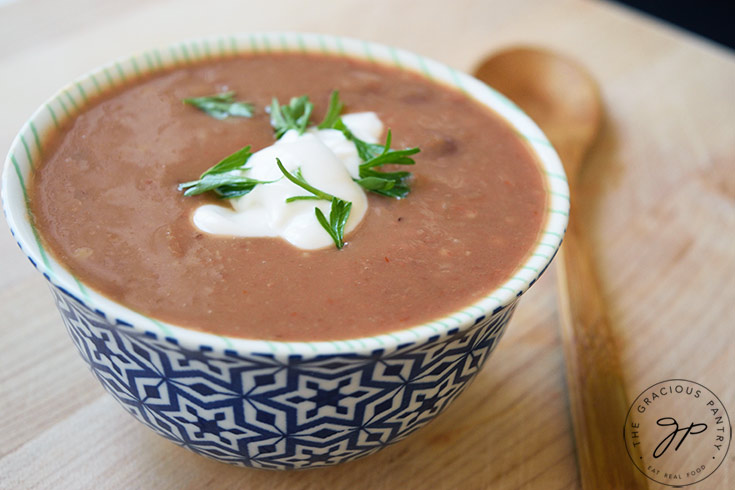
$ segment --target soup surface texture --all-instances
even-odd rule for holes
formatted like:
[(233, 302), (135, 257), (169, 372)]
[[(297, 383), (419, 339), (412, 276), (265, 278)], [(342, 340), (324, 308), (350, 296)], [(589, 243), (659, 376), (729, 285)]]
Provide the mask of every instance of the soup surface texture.
[[(97, 98), (46, 140), (43, 162), (36, 173), (31, 191), (32, 214), (45, 244), (85, 284), (139, 312), (170, 323), (227, 336), (271, 340), (335, 340), (377, 335), (431, 321), (476, 302), (511, 276), (535, 243), (545, 215), (546, 196), (539, 168), (525, 143), (497, 116), (459, 92), (406, 71), (362, 61), (318, 55), (263, 54), (206, 62), (156, 73)], [(400, 200), (370, 194), (368, 211), (358, 228), (346, 236), (346, 247), (304, 251), (278, 238), (234, 238), (204, 234), (191, 223), (194, 209), (206, 202), (225, 204), (212, 195), (184, 197), (177, 185), (195, 179), (214, 163), (248, 144), (256, 151), (276, 141), (265, 108), (275, 96), (284, 104), (293, 96), (308, 95), (315, 106), (312, 120), (318, 123), (326, 111), (330, 94), (336, 88), (345, 104), (344, 113), (374, 111), (393, 135), (392, 148), (419, 147), (409, 196)], [(185, 98), (229, 91), (255, 105), (254, 117), (219, 120), (181, 102)]]

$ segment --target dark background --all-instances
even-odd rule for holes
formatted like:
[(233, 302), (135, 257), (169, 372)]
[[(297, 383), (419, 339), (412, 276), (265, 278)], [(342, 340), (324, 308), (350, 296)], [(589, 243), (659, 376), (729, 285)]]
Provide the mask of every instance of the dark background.
[(639, 11), (646, 13), (716, 42), (731, 49), (735, 49), (735, 1), (731, 0), (724, 1), (716, 0), (610, 0), (614, 3), (622, 4)]

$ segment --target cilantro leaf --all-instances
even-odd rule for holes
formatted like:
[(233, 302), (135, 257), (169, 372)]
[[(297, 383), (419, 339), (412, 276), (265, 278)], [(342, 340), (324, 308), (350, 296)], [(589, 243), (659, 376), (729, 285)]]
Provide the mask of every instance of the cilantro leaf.
[(289, 173), (285, 168), (279, 158), (276, 158), (276, 163), (279, 169), (288, 180), (300, 187), (310, 192), (320, 199), (330, 201), (336, 197), (318, 189), (309, 184), (303, 177), (300, 170), (297, 170), (296, 175)]
[(247, 118), (252, 117), (254, 109), (252, 104), (242, 101), (234, 101), (235, 91), (230, 91), (209, 96), (189, 98), (182, 99), (184, 103), (191, 105), (201, 110), (211, 116), (217, 119), (224, 119), (230, 116), (245, 117)]
[(329, 221), (319, 207), (315, 207), (315, 215), (319, 223), (327, 232), (333, 240), (338, 250), (344, 248), (344, 229), (351, 210), (352, 203), (338, 198), (314, 187), (307, 182), (301, 173), (300, 169), (295, 172), (295, 175), (288, 172), (283, 165), (280, 159), (276, 158), (276, 164), (285, 177), (290, 181), (300, 187), (313, 194), (313, 196), (297, 196), (286, 199), (286, 202), (292, 202), (298, 200), (317, 199), (331, 201)]
[(184, 196), (191, 196), (213, 191), (223, 198), (231, 198), (240, 197), (250, 192), (256, 185), (269, 183), (273, 181), (262, 181), (243, 176), (241, 172), (247, 170), (246, 163), (252, 155), (250, 146), (246, 146), (225, 158), (202, 174), (198, 180), (179, 184), (178, 191), (185, 191)]
[(410, 188), (407, 182), (412, 173), (405, 171), (388, 172), (376, 171), (378, 167), (389, 164), (394, 165), (412, 165), (416, 162), (409, 156), (420, 152), (419, 148), (411, 148), (403, 150), (391, 150), (392, 132), (388, 130), (385, 145), (372, 144), (361, 141), (362, 145), (356, 144), (359, 154), (361, 146), (363, 150), (361, 157), (364, 161), (359, 167), (359, 178), (355, 181), (367, 190), (389, 197), (399, 199), (404, 198), (410, 193)]
[(319, 129), (332, 129), (336, 123), (341, 120), (340, 115), (345, 105), (339, 100), (339, 92), (336, 90), (331, 93), (328, 109), (324, 119), (317, 127)]
[(344, 248), (344, 229), (351, 210), (352, 202), (342, 200), (335, 197), (331, 200), (330, 216), (328, 222), (320, 208), (315, 207), (315, 214), (319, 222), (333, 240), (338, 250)]
[(195, 181), (183, 183), (178, 186), (179, 191), (185, 190), (184, 195), (189, 196), (197, 195), (209, 191), (213, 191), (223, 198), (233, 198), (240, 197), (250, 192), (257, 185), (271, 183), (271, 181), (262, 181), (239, 175), (225, 173), (223, 174), (209, 174)]
[(310, 102), (308, 96), (292, 97), (288, 105), (279, 105), (278, 99), (274, 97), (270, 107), (271, 124), (275, 131), (277, 139), (280, 139), (288, 130), (295, 129), (301, 134), (305, 131), (310, 121), (311, 114), (314, 107), (312, 102)]
[(208, 175), (228, 172), (237, 169), (243, 169), (252, 154), (250, 145), (249, 145), (241, 149), (226, 157), (218, 163), (203, 173), (201, 177)]

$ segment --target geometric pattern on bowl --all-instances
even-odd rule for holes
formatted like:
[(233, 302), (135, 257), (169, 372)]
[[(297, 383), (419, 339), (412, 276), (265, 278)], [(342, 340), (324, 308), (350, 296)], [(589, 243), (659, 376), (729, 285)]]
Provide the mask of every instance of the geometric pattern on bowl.
[(267, 469), (285, 469), (324, 466), (352, 460), (374, 453), (386, 445), (400, 440), (430, 421), (461, 393), (478, 372), (502, 335), (516, 305), (517, 300), (490, 316), (477, 318), (474, 327), (452, 334), (438, 342), (430, 340), (419, 345), (405, 344), (389, 355), (379, 349), (363, 354), (331, 354), (305, 358), (300, 355), (242, 355), (233, 351), (218, 352), (205, 345), (196, 350), (185, 349), (172, 339), (162, 338), (151, 332), (144, 334), (123, 324), (112, 324), (99, 312), (92, 310), (64, 290), (51, 286), (52, 291), (66, 327), (78, 350), (97, 378), (127, 411), (162, 436), (197, 453), (228, 463)]

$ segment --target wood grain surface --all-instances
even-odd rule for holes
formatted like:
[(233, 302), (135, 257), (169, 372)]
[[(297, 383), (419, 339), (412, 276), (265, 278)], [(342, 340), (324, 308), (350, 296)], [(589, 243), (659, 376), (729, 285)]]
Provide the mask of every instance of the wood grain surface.
[[(604, 2), (521, 0), (515, 2), (470, 0), (408, 2), (377, 0), (251, 2), (134, 0), (125, 2), (18, 0), (0, 2), (0, 147), (4, 152), (29, 115), (54, 91), (77, 76), (116, 57), (182, 39), (215, 33), (254, 30), (295, 30), (346, 35), (400, 46), (469, 72), (486, 54), (513, 44), (532, 44), (559, 51), (585, 65), (599, 82), (607, 116), (582, 180), (593, 204), (579, 211), (579, 223), (588, 229), (609, 315), (622, 357), (624, 382), (634, 394), (663, 379), (687, 378), (709, 387), (735, 417), (735, 204), (735, 55), (725, 49)], [(297, 472), (273, 472), (237, 468), (207, 460), (160, 438), (124, 412), (92, 377), (68, 338), (45, 285), (5, 229), (0, 231), (0, 488), (267, 488), (272, 489), (579, 488), (579, 479), (569, 415), (553, 267), (524, 297), (508, 332), (475, 381), (440, 418), (411, 437), (371, 457), (337, 467)], [(735, 450), (731, 450), (723, 466), (694, 490), (735, 487)]]

